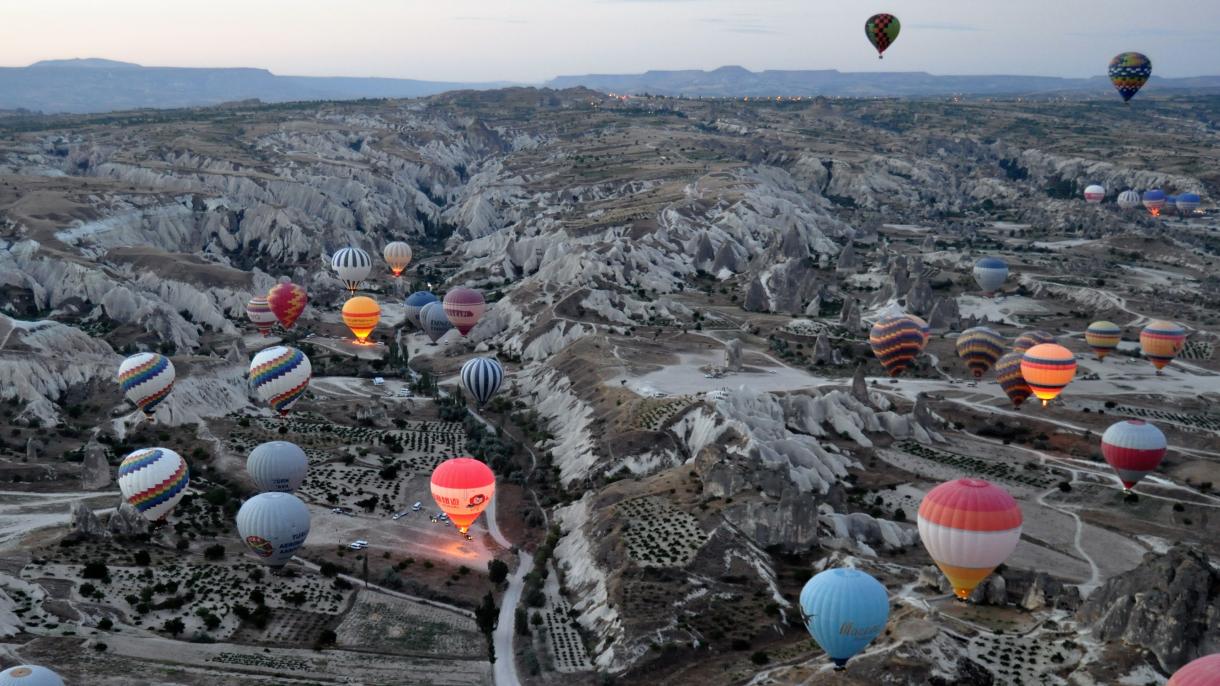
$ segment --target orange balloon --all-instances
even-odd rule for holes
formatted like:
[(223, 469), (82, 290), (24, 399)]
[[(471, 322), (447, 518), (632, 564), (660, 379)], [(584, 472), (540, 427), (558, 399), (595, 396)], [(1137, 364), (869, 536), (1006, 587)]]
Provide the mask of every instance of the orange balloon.
[(459, 532), (466, 533), (469, 527), (488, 505), (495, 491), (495, 475), (482, 461), (467, 457), (461, 457), (448, 460), (440, 464), (434, 471), (431, 477), (431, 492), (435, 501), (440, 508), (458, 528)]
[(1044, 343), (1029, 348), (1022, 357), (1021, 366), (1022, 375), (1035, 396), (1042, 400), (1044, 406), (1051, 400), (1059, 396), (1062, 391), (1073, 379), (1077, 368), (1077, 364), (1074, 354), (1066, 348), (1054, 343)]
[(347, 300), (342, 309), (343, 322), (349, 327), (358, 341), (364, 342), (378, 323), (380, 318), (380, 309), (377, 303), (371, 298), (364, 296), (357, 296)]

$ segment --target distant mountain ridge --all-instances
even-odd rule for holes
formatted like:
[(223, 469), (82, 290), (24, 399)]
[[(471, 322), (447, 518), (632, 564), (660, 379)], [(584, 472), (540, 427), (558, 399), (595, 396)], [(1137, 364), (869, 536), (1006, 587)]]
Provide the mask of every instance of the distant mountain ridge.
[[(858, 97), (888, 96), (893, 97), (1037, 95), (1067, 95), (1075, 97), (1113, 96), (1113, 89), (1107, 77), (1077, 78), (1013, 75), (935, 75), (924, 72), (842, 72), (835, 70), (769, 70), (753, 72), (739, 66), (727, 66), (712, 70), (653, 70), (640, 74), (596, 74), (558, 77), (545, 84), (553, 88), (583, 86), (604, 92), (717, 97), (794, 95), (816, 95)], [(1183, 78), (1162, 78), (1154, 76), (1147, 86), (1147, 92), (1190, 91), (1220, 91), (1220, 75)]]
[(153, 67), (105, 59), (88, 58), (41, 61), (26, 67), (0, 68), (0, 109), (24, 109), (49, 113), (86, 113), (145, 108), (167, 108), (209, 105), (251, 99), (272, 102), (374, 98), (418, 97), (459, 89), (486, 89), (507, 86), (507, 82), (485, 83), (438, 82), (406, 79), (380, 78), (281, 76), (260, 68), (209, 68)]

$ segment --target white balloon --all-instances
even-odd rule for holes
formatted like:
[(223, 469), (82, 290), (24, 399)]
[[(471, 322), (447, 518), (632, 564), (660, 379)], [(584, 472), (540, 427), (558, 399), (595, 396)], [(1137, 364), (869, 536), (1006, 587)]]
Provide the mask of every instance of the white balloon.
[(372, 261), (368, 253), (359, 248), (347, 247), (334, 252), (331, 263), (332, 268), (340, 280), (342, 280), (350, 291), (355, 292), (359, 287), (360, 283), (366, 279), (371, 271)]
[(307, 389), (312, 373), (311, 363), (306, 355), (297, 349), (286, 346), (275, 346), (263, 350), (256, 354), (251, 363), (249, 373), (249, 382), (259, 398), (277, 412), (283, 415), (302, 397)]
[(262, 492), (294, 492), (300, 487), (306, 476), (308, 468), (308, 459), (305, 452), (296, 444), (285, 441), (273, 441), (257, 445), (247, 458), (247, 471)]
[(240, 537), (250, 550), (265, 563), (274, 567), (283, 567), (305, 542), (310, 530), (310, 516), (308, 508), (300, 499), (289, 493), (270, 492), (256, 495), (245, 502), (237, 513), (236, 521)]
[(64, 681), (53, 671), (44, 667), (33, 665), (19, 665), (0, 672), (0, 686), (65, 686)]

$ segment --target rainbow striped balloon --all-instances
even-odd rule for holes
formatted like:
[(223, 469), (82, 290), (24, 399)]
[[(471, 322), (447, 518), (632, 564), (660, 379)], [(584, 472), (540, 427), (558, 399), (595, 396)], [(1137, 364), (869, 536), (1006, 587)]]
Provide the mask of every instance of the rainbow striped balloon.
[(1097, 360), (1103, 360), (1106, 356), (1117, 348), (1121, 338), (1121, 328), (1112, 322), (1103, 320), (1091, 323), (1084, 334), (1087, 345), (1097, 354)]
[(1062, 391), (1074, 378), (1077, 364), (1074, 354), (1065, 347), (1052, 343), (1044, 343), (1028, 349), (1023, 355), (1021, 362), (1022, 376), (1035, 396), (1042, 400), (1044, 406), (1051, 400), (1059, 396)]
[(1158, 373), (1174, 359), (1185, 343), (1186, 333), (1184, 329), (1176, 323), (1160, 320), (1153, 320), (1141, 331), (1140, 340), (1142, 352), (1154, 365)]
[(249, 371), (249, 383), (260, 399), (281, 415), (286, 415), (289, 410), (304, 394), (308, 387), (312, 372), (310, 361), (300, 350), (286, 346), (275, 346), (263, 350), (256, 354), (251, 363)]
[(150, 448), (137, 450), (127, 455), (118, 467), (117, 481), (124, 498), (146, 518), (153, 521), (164, 518), (183, 497), (189, 484), (189, 469), (184, 459), (174, 451), (163, 448)]
[(1220, 686), (1220, 653), (1215, 653), (1197, 659), (1189, 663), (1174, 673), (1165, 686)]
[(950, 582), (957, 597), (966, 600), (976, 586), (1009, 557), (1019, 542), (1023, 520), (1019, 506), (1009, 493), (1000, 487), (981, 479), (959, 479), (938, 485), (923, 498), (918, 511), (917, 523), (921, 539), (930, 556)]
[(1022, 375), (1021, 364), (1023, 353), (1012, 351), (999, 358), (995, 365), (996, 378), (1001, 387), (1013, 404), (1014, 408), (1018, 408), (1032, 393), (1032, 391)]
[(975, 378), (979, 378), (995, 365), (998, 360), (1004, 353), (1005, 338), (997, 332), (987, 327), (974, 327), (964, 331), (958, 338), (956, 344), (956, 349), (959, 356), (970, 370)]
[(1056, 343), (1057, 339), (1051, 334), (1047, 332), (1038, 330), (1023, 333), (1014, 340), (1013, 350), (1017, 352), (1023, 353), (1034, 346), (1047, 343)]
[(906, 370), (924, 348), (927, 341), (926, 324), (909, 315), (901, 315), (881, 320), (874, 324), (870, 332), (869, 343), (874, 354), (892, 378)]
[(1166, 454), (1167, 442), (1163, 433), (1155, 426), (1142, 420), (1124, 420), (1111, 425), (1104, 433), (1101, 439), (1101, 448), (1103, 456), (1107, 462), (1115, 471), (1127, 492), (1148, 473), (1156, 469)]
[(137, 406), (147, 417), (152, 418), (158, 405), (167, 397), (171, 390), (176, 377), (176, 371), (171, 361), (165, 356), (155, 353), (144, 352), (130, 356), (122, 362), (117, 372), (116, 379), (127, 398)]

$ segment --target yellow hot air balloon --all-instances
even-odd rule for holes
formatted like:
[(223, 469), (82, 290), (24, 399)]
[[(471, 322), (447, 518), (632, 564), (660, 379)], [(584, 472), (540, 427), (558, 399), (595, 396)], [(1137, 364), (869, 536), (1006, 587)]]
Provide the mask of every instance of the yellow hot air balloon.
[(1141, 331), (1140, 338), (1141, 348), (1145, 357), (1152, 361), (1159, 375), (1162, 369), (1170, 363), (1183, 347), (1186, 339), (1186, 332), (1179, 324), (1162, 320), (1153, 320)]
[(350, 299), (345, 303), (342, 309), (343, 320), (360, 343), (364, 343), (380, 320), (380, 309), (377, 303), (371, 298), (364, 296), (358, 296)]
[(1059, 396), (1062, 391), (1074, 378), (1077, 364), (1074, 354), (1065, 347), (1052, 343), (1044, 343), (1030, 348), (1024, 353), (1021, 363), (1021, 372), (1023, 377), (1035, 396), (1042, 400), (1044, 406), (1051, 400)]

